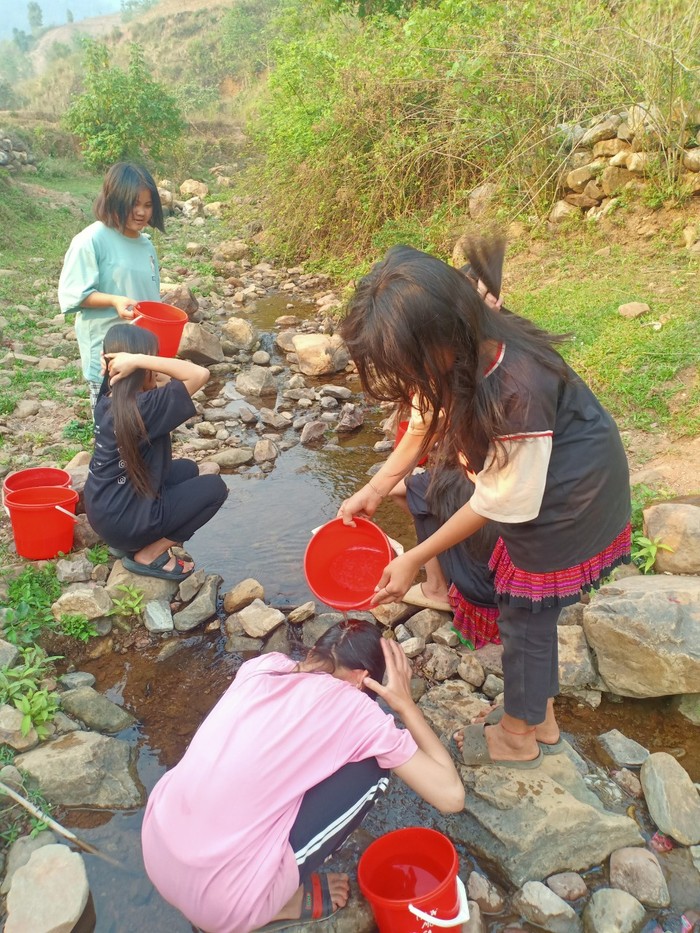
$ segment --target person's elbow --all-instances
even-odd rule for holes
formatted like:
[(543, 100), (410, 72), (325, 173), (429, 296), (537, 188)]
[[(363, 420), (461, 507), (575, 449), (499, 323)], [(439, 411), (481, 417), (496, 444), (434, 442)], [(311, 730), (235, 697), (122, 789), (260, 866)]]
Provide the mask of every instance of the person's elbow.
[(210, 378), (210, 371), (205, 367), (197, 365), (196, 381), (198, 382), (197, 389), (198, 390), (204, 387), (208, 382)]
[(465, 786), (456, 771), (454, 780), (450, 781), (449, 787), (444, 788), (444, 799), (438, 807), (444, 813), (457, 813), (463, 811), (465, 804)]

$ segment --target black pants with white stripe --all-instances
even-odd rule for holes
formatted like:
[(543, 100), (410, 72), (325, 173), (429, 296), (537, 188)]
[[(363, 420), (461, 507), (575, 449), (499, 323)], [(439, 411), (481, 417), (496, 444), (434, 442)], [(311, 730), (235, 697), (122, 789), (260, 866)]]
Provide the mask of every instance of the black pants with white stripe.
[(289, 838), (299, 869), (301, 883), (305, 882), (360, 824), (378, 798), (388, 787), (389, 771), (381, 768), (374, 757), (360, 761), (347, 764), (305, 794)]

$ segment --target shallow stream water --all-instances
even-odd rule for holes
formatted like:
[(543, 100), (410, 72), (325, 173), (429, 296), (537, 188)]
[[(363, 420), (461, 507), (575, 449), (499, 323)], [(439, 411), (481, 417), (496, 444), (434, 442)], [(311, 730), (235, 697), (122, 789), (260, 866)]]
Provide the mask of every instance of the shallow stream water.
[[(303, 576), (303, 554), (312, 529), (335, 516), (340, 501), (364, 483), (367, 469), (382, 458), (371, 449), (382, 436), (378, 429), (380, 412), (371, 412), (363, 429), (339, 440), (339, 449), (307, 449), (299, 445), (281, 454), (269, 475), (251, 468), (250, 472), (225, 477), (231, 494), (218, 515), (187, 544), (198, 565), (223, 577), (222, 593), (245, 577), (254, 577), (264, 586), (266, 602), (281, 608), (292, 608), (312, 598)], [(120, 736), (135, 745), (138, 775), (147, 793), (162, 774), (179, 760), (194, 732), (234, 676), (243, 659), (223, 651), (224, 639), (218, 632), (198, 633), (172, 640), (173, 653), (163, 652), (164, 643), (125, 655), (115, 654), (83, 665), (97, 677), (96, 688), (137, 716), (140, 724)], [(182, 916), (159, 898), (147, 880), (141, 862), (139, 836), (142, 811), (114, 812), (83, 809), (58, 814), (64, 823), (124, 866), (120, 871), (89, 855), (86, 860), (99, 933), (138, 931), (177, 933), (194, 929)], [(583, 755), (603, 764), (594, 737), (615, 727), (652, 750), (674, 751), (695, 780), (700, 782), (700, 736), (666, 701), (605, 701), (596, 712), (564, 699), (559, 708), (561, 727)], [(366, 825), (376, 834), (406, 825), (440, 825), (437, 813), (400, 786), (394, 786), (385, 800), (378, 802)], [(403, 514), (385, 502), (375, 517), (386, 533), (408, 547), (415, 541), (411, 525)], [(693, 878), (684, 862), (676, 868), (667, 862), (676, 904), (687, 901)], [(261, 330), (272, 330), (273, 319), (286, 311), (286, 301), (262, 302), (251, 318)], [(461, 851), (461, 873), (464, 878), (475, 865), (468, 852)], [(600, 870), (586, 876), (592, 887), (605, 882)], [(491, 932), (504, 928), (506, 917), (491, 922)], [(700, 908), (700, 892), (694, 898)]]

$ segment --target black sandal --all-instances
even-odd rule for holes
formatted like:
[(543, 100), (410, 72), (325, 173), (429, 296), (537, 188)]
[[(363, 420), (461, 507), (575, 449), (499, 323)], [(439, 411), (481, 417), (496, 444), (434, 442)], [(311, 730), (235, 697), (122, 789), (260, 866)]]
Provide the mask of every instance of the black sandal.
[(148, 565), (139, 563), (131, 557), (122, 557), (122, 564), (125, 569), (134, 574), (146, 576), (178, 582), (185, 580), (193, 573), (194, 567), (184, 572), (184, 561), (176, 557), (176, 567), (171, 570), (164, 570), (165, 565), (173, 556), (168, 549)]

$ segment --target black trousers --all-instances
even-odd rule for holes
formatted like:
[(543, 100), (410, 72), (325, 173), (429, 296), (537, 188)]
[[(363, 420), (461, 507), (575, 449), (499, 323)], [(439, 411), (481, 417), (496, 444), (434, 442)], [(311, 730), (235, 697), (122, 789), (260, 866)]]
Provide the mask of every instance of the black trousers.
[(305, 794), (289, 838), (299, 868), (300, 880), (302, 885), (360, 824), (380, 795), (387, 790), (390, 771), (381, 768), (375, 758), (347, 764)]
[(535, 613), (528, 608), (512, 607), (500, 601), (498, 626), (503, 646), (504, 709), (509, 715), (525, 721), (531, 726), (544, 722), (548, 699), (556, 696), (559, 692), (557, 623), (561, 610), (559, 606), (543, 609)]

